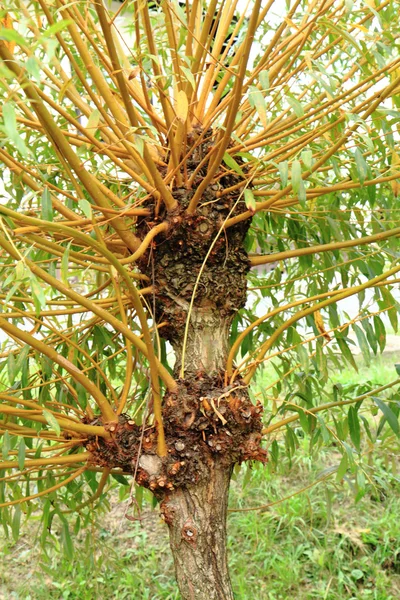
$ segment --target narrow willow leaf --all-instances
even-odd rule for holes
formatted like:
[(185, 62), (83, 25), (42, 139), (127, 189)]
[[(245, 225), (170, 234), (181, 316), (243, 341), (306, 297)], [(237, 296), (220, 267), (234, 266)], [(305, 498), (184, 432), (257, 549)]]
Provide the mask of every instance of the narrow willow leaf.
[(69, 560), (72, 560), (74, 556), (74, 549), (72, 540), (70, 534), (68, 524), (65, 520), (63, 523), (61, 534), (61, 537), (63, 549), (66, 556)]
[(19, 504), (18, 503), (14, 510), (14, 514), (12, 522), (12, 526), (11, 528), (14, 541), (18, 541), (20, 529), (21, 515), (21, 505)]
[(394, 433), (400, 438), (400, 429), (399, 422), (398, 418), (389, 406), (390, 405), (386, 404), (378, 398), (374, 396), (373, 399), (376, 404), (383, 414)]
[(267, 91), (269, 88), (269, 72), (266, 70), (261, 70), (258, 76), (259, 80), (259, 81), (263, 89), (263, 91)]
[(92, 130), (89, 132), (93, 135), (94, 135), (98, 127), (100, 120), (100, 113), (98, 109), (94, 109), (91, 113), (88, 120), (86, 127), (87, 129)]
[(244, 173), (239, 165), (235, 160), (229, 153), (225, 152), (223, 158), (223, 160), (228, 167), (244, 177), (245, 177)]
[(30, 283), (32, 298), (35, 305), (36, 313), (39, 314), (42, 309), (46, 306), (46, 296), (44, 290), (42, 286), (36, 278), (32, 275), (30, 279)]
[(27, 345), (22, 348), (23, 349), (19, 352), (17, 360), (15, 362), (15, 378), (21, 370), (25, 362), (28, 357), (30, 346)]
[(381, 352), (383, 352), (386, 346), (386, 330), (383, 322), (381, 318), (377, 315), (375, 315), (373, 321), (374, 319), (374, 326), (376, 337), (378, 341), (379, 347)]
[(357, 411), (355, 407), (351, 406), (348, 412), (348, 420), (350, 436), (353, 443), (356, 449), (360, 452), (360, 425)]
[(356, 324), (355, 325), (354, 323), (353, 328), (356, 334), (358, 342), (358, 344), (362, 352), (366, 365), (369, 366), (370, 364), (371, 357), (369, 347), (366, 336), (365, 335), (362, 329)]
[(10, 437), (8, 430), (6, 430), (3, 435), (2, 444), (2, 456), (3, 460), (7, 460), (8, 458), (9, 453), (11, 444)]
[(344, 357), (358, 373), (358, 368), (350, 349), (347, 343), (344, 339), (339, 337), (340, 338), (336, 338), (336, 342), (337, 342), (342, 353)]
[(309, 170), (312, 168), (312, 151), (310, 150), (304, 150), (301, 154), (301, 158), (306, 169)]
[(378, 342), (373, 328), (371, 324), (368, 320), (364, 319), (362, 322), (362, 324), (364, 331), (365, 331), (368, 342), (374, 354), (376, 355), (378, 350)]
[(58, 436), (62, 433), (61, 432), (60, 426), (57, 420), (52, 413), (45, 409), (44, 408), (42, 412), (47, 422), (51, 427), (57, 434)]
[(18, 466), (21, 471), (24, 469), (25, 461), (25, 452), (26, 448), (24, 439), (22, 438), (20, 441), (19, 445), (18, 454)]
[[(18, 32), (13, 29), (4, 28), (0, 28), (0, 40), (3, 40), (7, 42), (13, 42), (18, 44), (23, 47), (26, 46), (26, 42), (25, 38), (18, 33)], [(9, 47), (9, 48), (11, 52), (11, 48)]]
[(13, 353), (10, 353), (7, 359), (7, 370), (9, 382), (11, 386), (13, 385), (15, 380), (16, 374), (16, 364), (15, 357)]
[(69, 256), (70, 252), (71, 242), (70, 242), (64, 252), (61, 262), (61, 278), (64, 284), (69, 286), (68, 278), (69, 262)]
[(2, 110), (4, 123), (4, 129), (7, 136), (15, 145), (21, 155), (25, 157), (28, 153), (28, 150), (25, 144), (18, 131), (17, 127), (17, 123), (15, 111), (13, 104), (7, 102), (3, 104)]
[(366, 162), (360, 150), (357, 148), (354, 153), (354, 154), (356, 165), (357, 172), (360, 183), (363, 184), (367, 177), (368, 173), (368, 167)]
[(302, 181), (301, 166), (300, 162), (298, 160), (294, 160), (292, 164), (291, 175), (291, 181), (293, 189), (293, 190), (297, 195), (299, 191), (301, 186)]
[(286, 187), (288, 183), (289, 171), (288, 165), (288, 161), (283, 161), (278, 164), (278, 168), (280, 176), (282, 187), (282, 189)]
[(381, 287), (380, 289), (384, 302), (384, 307), (389, 307), (387, 311), (389, 318), (391, 324), (396, 334), (398, 330), (398, 317), (396, 301), (393, 296), (391, 292), (385, 287)]
[(25, 66), (27, 70), (30, 74), (36, 81), (39, 85), (41, 81), (41, 75), (39, 63), (36, 57), (32, 56), (31, 56), (25, 61)]
[(41, 216), (43, 220), (49, 221), (53, 221), (53, 209), (50, 191), (47, 186), (45, 186), (41, 197)]
[(263, 127), (267, 127), (267, 115), (266, 110), (265, 99), (263, 94), (256, 86), (251, 86), (249, 90), (249, 102), (252, 107), (256, 109), (258, 115), (263, 126)]
[(78, 204), (85, 216), (90, 219), (92, 218), (92, 208), (90, 203), (85, 199), (82, 199), (78, 201)]
[(183, 71), (185, 75), (187, 80), (188, 80), (194, 90), (196, 87), (195, 80), (193, 75), (190, 69), (186, 67), (182, 66), (181, 65), (181, 70)]
[(290, 105), (298, 118), (304, 116), (304, 110), (300, 102), (296, 99), (292, 97), (287, 97), (287, 100)]
[(68, 19), (65, 19), (58, 21), (52, 25), (47, 28), (43, 34), (43, 37), (49, 37), (53, 36), (57, 33), (66, 29), (69, 25), (73, 23), (73, 21)]
[(341, 461), (339, 465), (336, 478), (337, 482), (340, 482), (343, 478), (347, 471), (348, 467), (348, 456), (346, 452), (345, 452), (342, 457)]
[(244, 192), (245, 203), (247, 208), (251, 211), (254, 212), (256, 207), (256, 201), (253, 193), (250, 189), (246, 188)]

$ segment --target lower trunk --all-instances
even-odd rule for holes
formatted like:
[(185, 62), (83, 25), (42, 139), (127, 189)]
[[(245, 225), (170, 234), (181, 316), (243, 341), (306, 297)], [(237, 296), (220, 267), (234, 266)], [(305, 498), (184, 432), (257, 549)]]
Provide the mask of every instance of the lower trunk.
[(176, 578), (183, 600), (233, 600), (233, 594), (228, 571), (226, 543), (226, 523), (229, 486), (232, 469), (219, 460), (210, 459), (209, 476), (198, 483), (178, 489), (166, 495), (161, 507), (162, 514), (169, 527), (170, 543), (175, 565)]

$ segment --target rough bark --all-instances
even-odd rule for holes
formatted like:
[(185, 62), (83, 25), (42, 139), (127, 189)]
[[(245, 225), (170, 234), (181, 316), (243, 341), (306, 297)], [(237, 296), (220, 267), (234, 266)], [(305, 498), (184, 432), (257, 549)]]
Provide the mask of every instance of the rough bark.
[(183, 600), (233, 600), (233, 593), (228, 569), (226, 543), (226, 519), (231, 468), (219, 460), (210, 460), (208, 475), (204, 480), (192, 486), (184, 487), (166, 495), (161, 507), (162, 514), (169, 527), (171, 548), (175, 564), (176, 577)]

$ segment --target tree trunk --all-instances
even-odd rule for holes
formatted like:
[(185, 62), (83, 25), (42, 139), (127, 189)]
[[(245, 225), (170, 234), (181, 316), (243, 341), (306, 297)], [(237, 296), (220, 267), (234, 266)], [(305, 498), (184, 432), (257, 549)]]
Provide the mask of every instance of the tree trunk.
[(144, 255), (139, 263), (141, 270), (154, 284), (156, 320), (163, 323), (161, 333), (173, 346), (176, 355), (175, 374), (178, 389), (167, 391), (163, 400), (162, 415), (168, 452), (166, 456), (157, 456), (157, 428), (149, 423), (142, 429), (127, 415), (120, 415), (118, 423), (104, 425), (112, 432), (111, 440), (87, 440), (94, 463), (109, 467), (119, 467), (135, 475), (137, 483), (150, 489), (160, 501), (162, 515), (169, 528), (177, 580), (183, 600), (233, 600), (233, 594), (227, 566), (226, 539), (226, 520), (230, 478), (235, 464), (248, 460), (266, 461), (266, 452), (261, 447), (261, 404), (252, 404), (244, 380), (225, 381), (225, 370), (232, 319), (246, 301), (246, 277), (250, 265), (243, 243), (249, 224), (241, 222), (221, 234), (220, 226), (238, 204), (240, 190), (222, 200), (217, 195), (220, 186), (235, 186), (238, 177), (224, 175), (218, 184), (213, 185), (204, 193), (203, 203), (194, 216), (187, 215), (185, 210), (195, 189), (178, 188), (173, 192), (180, 206), (172, 215), (157, 213), (138, 222), (137, 231), (144, 238), (153, 223), (168, 218), (169, 230), (157, 236), (151, 256)]
[(226, 544), (226, 526), (227, 508), (231, 470), (219, 460), (210, 460), (209, 477), (195, 485), (181, 488), (166, 496), (161, 506), (162, 514), (169, 527), (170, 543), (175, 565), (176, 578), (183, 600), (233, 600), (233, 594), (228, 570)]

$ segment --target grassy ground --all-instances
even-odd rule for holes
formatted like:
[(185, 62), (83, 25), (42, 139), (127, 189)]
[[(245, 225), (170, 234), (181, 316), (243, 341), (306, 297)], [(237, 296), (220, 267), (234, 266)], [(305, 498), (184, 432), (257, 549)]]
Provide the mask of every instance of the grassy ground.
[[(272, 506), (262, 512), (231, 512), (229, 518), (229, 557), (236, 600), (370, 600), (399, 600), (400, 593), (400, 479), (377, 455), (373, 466), (376, 477), (384, 483), (373, 489), (356, 504), (349, 485), (321, 484)], [(142, 523), (129, 521), (123, 516), (127, 507), (114, 496), (111, 511), (105, 514), (100, 528), (80, 533), (76, 542), (75, 558), (67, 558), (58, 550), (59, 540), (56, 533), (54, 544), (45, 556), (34, 541), (37, 524), (26, 525), (26, 534), (16, 544), (6, 540), (0, 555), (0, 598), (24, 600), (66, 599), (71, 600), (99, 600), (104, 598), (146, 600), (178, 600), (166, 529), (156, 511), (144, 511)], [(230, 503), (232, 509), (274, 502), (290, 495), (313, 482), (322, 470), (339, 461), (335, 448), (320, 455), (317, 461), (311, 460), (305, 444), (298, 452), (295, 463), (290, 467), (284, 463), (276, 474), (270, 466), (253, 468), (248, 479), (247, 466), (243, 468), (232, 485)], [(383, 379), (393, 380), (393, 362), (400, 362), (391, 356), (356, 375), (349, 371), (336, 376), (341, 384), (369, 379), (381, 383)]]

